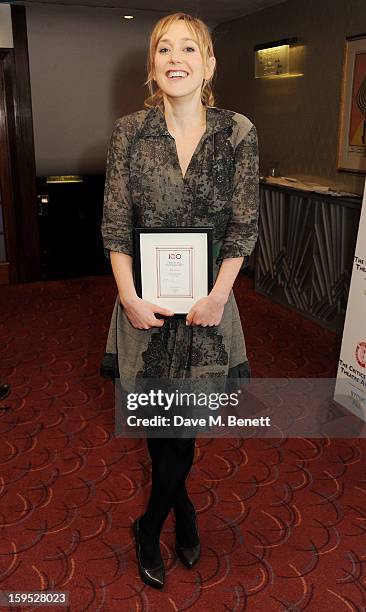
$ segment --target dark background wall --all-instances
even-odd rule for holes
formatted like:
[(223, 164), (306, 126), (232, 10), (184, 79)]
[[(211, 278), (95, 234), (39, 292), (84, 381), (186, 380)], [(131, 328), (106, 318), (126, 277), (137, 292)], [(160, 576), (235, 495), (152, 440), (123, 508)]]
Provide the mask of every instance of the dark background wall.
[(144, 82), (146, 78), (146, 56), (150, 29), (160, 16), (156, 13), (142, 12), (133, 20), (123, 20), (124, 10), (93, 7), (39, 5), (26, 7), (36, 162), (37, 175), (80, 173), (104, 173), (108, 143), (115, 118), (142, 109), (145, 93)]
[[(366, 1), (362, 0), (290, 0), (234, 21), (221, 24), (214, 31), (216, 55), (218, 60), (217, 105), (236, 110), (249, 116), (259, 129), (261, 170), (265, 175), (270, 167), (277, 163), (281, 174), (314, 180), (349, 191), (362, 193), (364, 176), (336, 171), (337, 140), (344, 45), (347, 36), (366, 32)], [(68, 6), (27, 6), (27, 19), (37, 176), (58, 173), (104, 173), (106, 153), (114, 119), (143, 107), (146, 55), (149, 32), (159, 15), (155, 13), (142, 13), (133, 21), (122, 20), (124, 10)], [(303, 77), (272, 80), (254, 79), (254, 45), (275, 39), (297, 36), (303, 41), (298, 56)]]
[[(353, 192), (362, 193), (365, 176), (336, 171), (337, 140), (344, 46), (346, 37), (366, 32), (366, 0), (289, 0), (289, 1), (234, 21), (222, 24), (215, 31), (218, 66), (217, 91), (218, 105), (247, 114), (257, 127), (260, 141), (261, 170), (265, 175), (273, 164), (277, 164), (282, 175), (305, 178)], [(304, 76), (295, 78), (267, 79), (254, 79), (254, 45), (269, 41), (294, 36), (299, 37), (304, 45), (298, 56)]]

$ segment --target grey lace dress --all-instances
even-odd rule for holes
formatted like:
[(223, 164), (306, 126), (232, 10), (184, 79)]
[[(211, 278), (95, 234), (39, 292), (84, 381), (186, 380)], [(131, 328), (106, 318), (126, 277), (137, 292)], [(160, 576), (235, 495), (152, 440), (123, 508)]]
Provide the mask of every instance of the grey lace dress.
[[(181, 171), (174, 138), (168, 132), (164, 116), (160, 109), (142, 110), (118, 119), (115, 123), (108, 152), (107, 162), (102, 233), (106, 256), (113, 250), (133, 256), (133, 226), (148, 227), (209, 226), (213, 228), (214, 240), (214, 281), (223, 258), (249, 257), (254, 247), (258, 233), (259, 183), (258, 178), (258, 149), (256, 128), (246, 116), (225, 109), (207, 107), (206, 130), (194, 153), (184, 178)], [(101, 372), (104, 376), (132, 380), (139, 378), (200, 378), (204, 377), (237, 378), (249, 377), (250, 373), (243, 331), (235, 298), (231, 290), (220, 324), (212, 327), (186, 326), (185, 319), (166, 319), (163, 327), (140, 330), (131, 325), (117, 296), (112, 315)]]

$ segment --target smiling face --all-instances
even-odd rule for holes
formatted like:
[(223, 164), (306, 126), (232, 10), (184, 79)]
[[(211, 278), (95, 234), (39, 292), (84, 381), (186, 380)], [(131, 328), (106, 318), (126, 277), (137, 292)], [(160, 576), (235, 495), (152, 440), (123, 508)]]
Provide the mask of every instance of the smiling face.
[(170, 97), (191, 97), (195, 95), (200, 97), (203, 81), (211, 77), (215, 66), (215, 57), (206, 58), (202, 57), (197, 37), (187, 26), (183, 21), (178, 21), (170, 25), (158, 42), (154, 57), (154, 66), (153, 70), (154, 78), (158, 86), (164, 94)]

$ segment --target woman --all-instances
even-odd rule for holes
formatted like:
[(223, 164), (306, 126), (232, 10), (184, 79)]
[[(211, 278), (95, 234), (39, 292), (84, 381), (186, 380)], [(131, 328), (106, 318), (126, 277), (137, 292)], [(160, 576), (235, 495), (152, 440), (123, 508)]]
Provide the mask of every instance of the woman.
[[(115, 124), (108, 154), (102, 231), (106, 253), (110, 253), (110, 259), (118, 291), (109, 332), (102, 373), (122, 379), (151, 378), (196, 378), (205, 377), (242, 378), (250, 376), (244, 338), (232, 287), (245, 258), (252, 252), (257, 236), (258, 194), (258, 162), (256, 129), (249, 119), (238, 113), (215, 108), (211, 85), (215, 67), (215, 60), (210, 32), (202, 21), (182, 13), (176, 13), (159, 20), (151, 33), (147, 82), (151, 94), (145, 103), (146, 109), (118, 119)], [(208, 296), (197, 301), (184, 319), (171, 319), (172, 312), (139, 298), (135, 291), (132, 269), (133, 259), (132, 230), (133, 226), (150, 227), (212, 227), (214, 231), (214, 286)], [(176, 552), (186, 567), (193, 567), (200, 556), (200, 544), (194, 507), (187, 493), (185, 483), (194, 459), (194, 439), (151, 439), (146, 440), (152, 463), (152, 486), (147, 511), (133, 524), (140, 575), (146, 583), (158, 588), (163, 587), (165, 574), (159, 546), (159, 536), (166, 517), (173, 507), (176, 521)]]

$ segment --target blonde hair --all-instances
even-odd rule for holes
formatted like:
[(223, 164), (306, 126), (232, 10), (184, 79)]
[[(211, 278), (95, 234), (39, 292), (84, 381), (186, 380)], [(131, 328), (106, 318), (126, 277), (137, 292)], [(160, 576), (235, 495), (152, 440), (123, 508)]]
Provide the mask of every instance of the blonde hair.
[[(145, 85), (147, 85), (149, 94), (144, 103), (145, 107), (150, 108), (163, 106), (163, 93), (160, 88), (154, 85), (153, 75), (155, 54), (160, 39), (172, 24), (182, 20), (194, 36), (196, 36), (201, 55), (206, 64), (208, 59), (214, 55), (212, 38), (209, 29), (203, 21), (186, 13), (178, 12), (162, 18), (156, 23), (151, 33), (150, 38), (149, 52), (147, 60), (147, 70), (148, 76)], [(209, 106), (214, 106), (215, 101), (212, 89), (212, 83), (214, 73), (208, 80), (204, 80), (201, 95), (202, 104)]]

